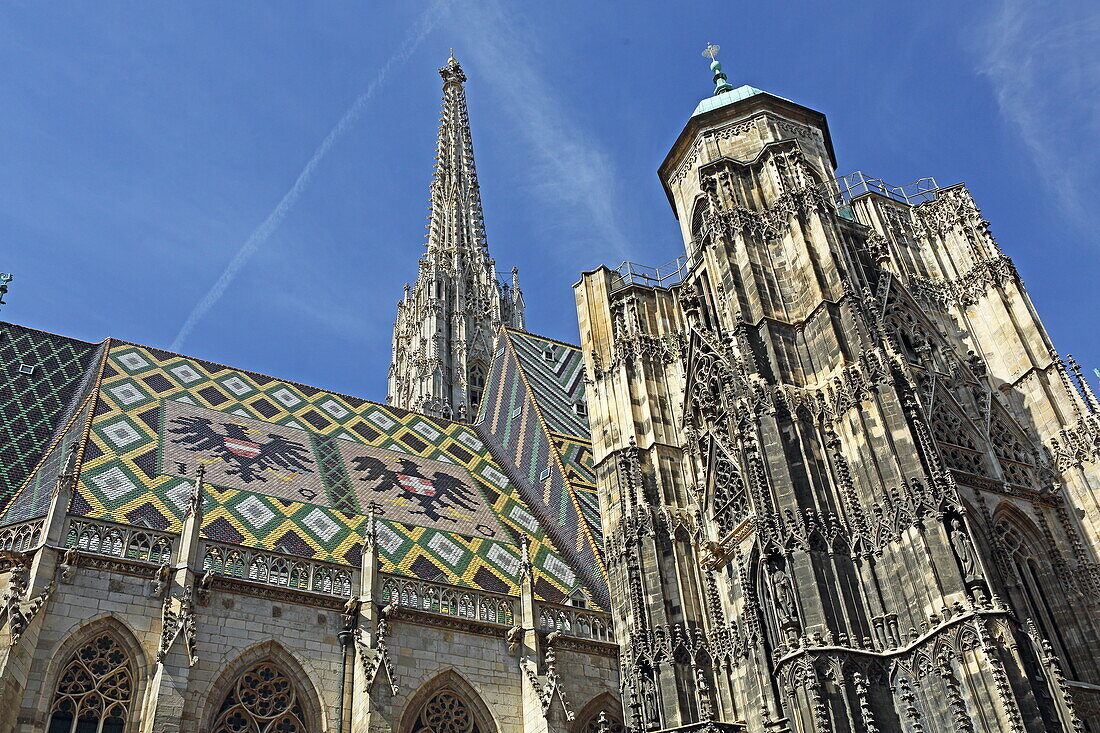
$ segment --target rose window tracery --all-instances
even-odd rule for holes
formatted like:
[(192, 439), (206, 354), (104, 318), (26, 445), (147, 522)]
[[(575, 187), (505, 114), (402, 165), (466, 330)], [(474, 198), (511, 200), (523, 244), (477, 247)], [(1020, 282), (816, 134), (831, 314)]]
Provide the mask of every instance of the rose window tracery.
[(213, 733), (307, 733), (310, 729), (305, 723), (305, 715), (293, 682), (279, 667), (269, 660), (253, 666), (240, 675), (220, 707), (213, 729)]
[(472, 713), (462, 698), (456, 693), (450, 690), (442, 690), (431, 697), (424, 705), (413, 725), (412, 733), (481, 733)]
[(129, 657), (115, 638), (109, 634), (102, 634), (83, 645), (72, 655), (61, 673), (51, 710), (49, 733), (121, 733), (125, 726), (132, 701), (134, 686), (133, 667)]

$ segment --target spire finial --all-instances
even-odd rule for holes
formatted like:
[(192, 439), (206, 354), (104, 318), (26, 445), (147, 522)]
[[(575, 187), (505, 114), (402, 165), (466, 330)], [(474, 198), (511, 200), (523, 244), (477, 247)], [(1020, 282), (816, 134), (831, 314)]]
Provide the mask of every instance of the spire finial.
[(449, 54), (448, 63), (457, 63), (457, 61), (454, 55), (454, 51), (453, 47), (449, 49)]
[(711, 59), (710, 67), (713, 74), (713, 80), (715, 84), (714, 95), (732, 91), (733, 87), (729, 83), (727, 77), (722, 70), (721, 64), (716, 57), (721, 47), (716, 44), (708, 43), (707, 47), (703, 50), (702, 55), (707, 58)]

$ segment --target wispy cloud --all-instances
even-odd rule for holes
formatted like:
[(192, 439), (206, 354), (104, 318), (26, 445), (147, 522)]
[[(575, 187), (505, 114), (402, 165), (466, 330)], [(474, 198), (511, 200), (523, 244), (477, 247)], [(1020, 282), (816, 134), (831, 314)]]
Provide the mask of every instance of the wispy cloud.
[(565, 226), (574, 241), (583, 242), (589, 251), (625, 259), (629, 248), (615, 209), (614, 184), (617, 180), (610, 154), (569, 116), (567, 107), (555, 93), (553, 84), (541, 75), (529, 61), (532, 50), (519, 39), (527, 37), (517, 29), (498, 0), (464, 0), (454, 6), (455, 25), (464, 42), (459, 57), (504, 100), (506, 110), (512, 114), (523, 137), (523, 161), (531, 172), (532, 186), (555, 221)]
[(173, 340), (171, 350), (178, 351), (197, 325), (217, 303), (249, 260), (279, 226), (307, 188), (320, 163), (329, 151), (362, 114), (379, 89), (384, 85), (393, 67), (406, 61), (430, 32), (451, 0), (434, 0), (428, 8), (420, 15), (399, 47), (379, 69), (364, 92), (357, 97), (341, 118), (320, 143), (289, 189), (261, 224), (255, 229), (204, 296), (198, 301)]
[(984, 27), (984, 52), (980, 70), (990, 78), (1002, 116), (1015, 128), (1028, 148), (1041, 180), (1067, 216), (1082, 224), (1090, 220), (1091, 195), (1100, 182), (1100, 103), (1100, 7), (1083, 3), (1065, 3), (1054, 0), (1002, 0)]

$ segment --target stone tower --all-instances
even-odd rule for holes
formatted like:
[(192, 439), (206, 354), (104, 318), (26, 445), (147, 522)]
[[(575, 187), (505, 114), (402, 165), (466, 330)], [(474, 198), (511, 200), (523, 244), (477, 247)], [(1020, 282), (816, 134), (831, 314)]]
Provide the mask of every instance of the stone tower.
[(472, 420), (479, 407), (493, 354), (496, 334), (501, 325), (524, 329), (524, 304), (518, 281), (518, 270), (513, 267), (510, 285), (499, 281), (494, 261), (488, 253), (464, 87), (466, 76), (453, 56), (440, 71), (443, 81), (442, 117), (438, 135), (435, 171), (430, 191), (430, 209), (426, 249), (420, 260), (416, 284), (406, 285), (394, 325), (392, 362), (389, 372), (387, 401), (393, 405), (438, 416)]
[(1100, 717), (1097, 654), (1100, 584), (1097, 561), (1099, 407), (1075, 364), (1059, 358), (1009, 257), (1000, 250), (966, 187), (932, 183), (897, 189), (862, 175), (835, 179), (835, 156), (823, 114), (749, 86), (733, 89), (714, 60), (716, 95), (701, 101), (658, 172), (681, 228), (687, 254), (668, 269), (585, 272), (575, 291), (589, 379), (588, 407), (621, 663), (624, 711), (632, 730), (862, 731), (1092, 731)]

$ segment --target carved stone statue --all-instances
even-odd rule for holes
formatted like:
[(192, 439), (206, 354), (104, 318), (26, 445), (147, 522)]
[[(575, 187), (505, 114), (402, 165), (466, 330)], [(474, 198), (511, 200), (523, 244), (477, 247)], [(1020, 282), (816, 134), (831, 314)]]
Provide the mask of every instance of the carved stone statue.
[(962, 523), (957, 518), (951, 521), (950, 541), (962, 567), (965, 580), (977, 579), (981, 577), (977, 567), (976, 556), (972, 542)]
[(782, 623), (793, 622), (797, 622), (797, 613), (793, 583), (784, 570), (778, 568), (772, 575), (772, 579), (776, 609)]
[(356, 627), (359, 609), (362, 603), (358, 596), (353, 593), (347, 600), (343, 608), (342, 617), (344, 630), (350, 630)]

